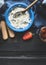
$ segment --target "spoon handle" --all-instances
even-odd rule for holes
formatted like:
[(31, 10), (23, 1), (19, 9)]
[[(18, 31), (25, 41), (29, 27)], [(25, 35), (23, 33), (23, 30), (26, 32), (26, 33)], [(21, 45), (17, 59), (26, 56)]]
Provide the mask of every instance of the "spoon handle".
[(34, 0), (36, 1), (32, 1), (34, 2), (30, 4), (25, 10), (26, 11), (34, 5), (38, 0)]

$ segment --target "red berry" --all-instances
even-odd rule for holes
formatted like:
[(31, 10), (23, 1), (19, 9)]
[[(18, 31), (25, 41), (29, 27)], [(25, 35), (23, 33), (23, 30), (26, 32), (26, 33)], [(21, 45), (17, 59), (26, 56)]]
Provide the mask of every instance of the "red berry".
[(23, 40), (27, 40), (32, 38), (33, 36), (34, 35), (30, 32), (28, 32), (24, 34), (23, 39)]

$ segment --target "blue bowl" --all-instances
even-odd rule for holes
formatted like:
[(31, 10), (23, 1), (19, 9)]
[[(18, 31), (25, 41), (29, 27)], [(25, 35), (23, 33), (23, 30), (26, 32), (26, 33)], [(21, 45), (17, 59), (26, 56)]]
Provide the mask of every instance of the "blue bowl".
[(13, 31), (18, 32), (23, 32), (29, 29), (32, 25), (34, 21), (34, 13), (31, 8), (29, 11), (30, 17), (30, 18), (32, 21), (33, 22), (29, 22), (31, 23), (26, 27), (22, 29), (18, 29), (12, 26), (8, 18), (10, 11), (12, 11), (14, 7), (20, 6), (26, 8), (28, 5), (26, 3), (18, 2), (14, 4), (7, 9), (5, 13), (5, 17), (6, 23), (10, 29), (11, 28)]

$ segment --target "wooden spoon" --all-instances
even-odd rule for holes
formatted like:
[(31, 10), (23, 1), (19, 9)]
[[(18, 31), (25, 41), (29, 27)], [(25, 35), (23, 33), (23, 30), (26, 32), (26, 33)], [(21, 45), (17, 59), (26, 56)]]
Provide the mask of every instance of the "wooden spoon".
[(35, 4), (38, 0), (34, 0), (36, 1), (32, 1), (34, 2), (32, 3), (28, 6), (26, 6), (28, 7), (23, 10), (15, 13), (15, 17), (17, 17), (21, 15), (22, 14), (23, 14)]

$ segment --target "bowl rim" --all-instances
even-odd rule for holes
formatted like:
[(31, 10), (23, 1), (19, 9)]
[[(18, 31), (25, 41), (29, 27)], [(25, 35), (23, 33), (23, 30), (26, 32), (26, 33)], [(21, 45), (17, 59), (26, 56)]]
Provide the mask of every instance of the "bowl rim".
[(29, 14), (31, 14), (33, 16), (29, 18), (33, 19), (32, 20), (32, 22), (30, 23), (31, 24), (22, 29), (17, 29), (11, 25), (9, 20), (8, 19), (8, 15), (11, 10), (11, 8), (12, 8), (18, 5), (24, 5), (22, 6), (27, 7), (29, 5), (27, 4), (22, 2), (20, 3), (21, 2), (16, 2), (16, 3), (12, 5), (6, 10), (5, 15), (5, 20), (8, 27), (12, 30), (16, 32), (23, 32), (29, 29), (32, 25), (34, 21), (34, 13), (31, 8)]

